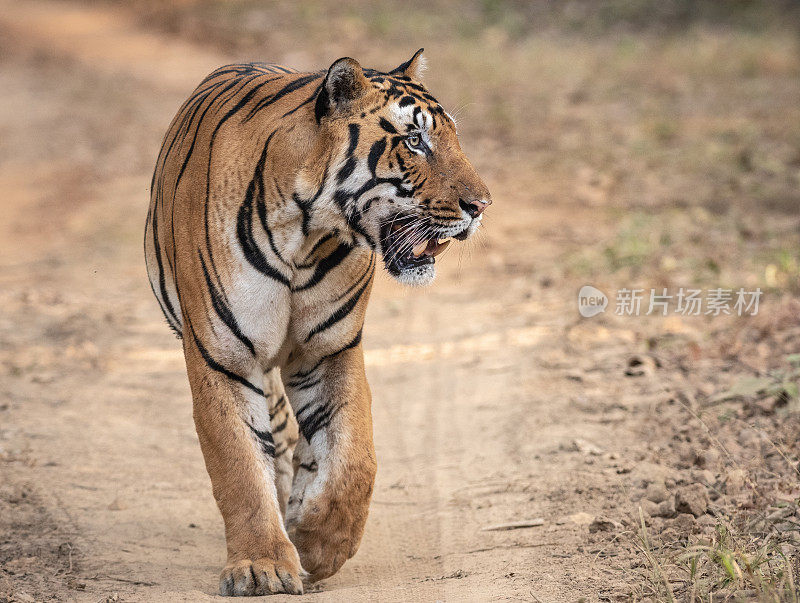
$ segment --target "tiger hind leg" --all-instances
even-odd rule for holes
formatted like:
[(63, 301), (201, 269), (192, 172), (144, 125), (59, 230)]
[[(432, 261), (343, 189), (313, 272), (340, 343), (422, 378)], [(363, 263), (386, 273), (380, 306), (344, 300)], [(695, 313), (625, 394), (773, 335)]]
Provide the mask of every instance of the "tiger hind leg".
[(274, 468), (278, 502), (282, 516), (285, 517), (288, 500), (291, 492), (294, 475), (293, 454), (299, 438), (299, 430), (298, 425), (287, 399), (280, 376), (279, 369), (275, 368), (267, 372), (264, 378), (267, 391), (271, 392), (268, 398), (270, 421), (275, 447)]

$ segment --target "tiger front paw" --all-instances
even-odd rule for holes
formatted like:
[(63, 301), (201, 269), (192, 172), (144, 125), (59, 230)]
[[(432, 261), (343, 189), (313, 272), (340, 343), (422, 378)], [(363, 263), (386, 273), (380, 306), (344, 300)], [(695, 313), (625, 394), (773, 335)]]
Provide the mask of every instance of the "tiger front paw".
[(347, 479), (325, 484), (320, 495), (302, 496), (319, 489), (313, 485), (304, 492), (294, 492), (289, 501), (286, 523), (289, 536), (298, 551), (302, 565), (312, 583), (335, 574), (346, 561), (356, 553), (364, 531), (374, 480), (374, 467), (368, 471), (350, 473)]
[(256, 596), (280, 593), (295, 594), (303, 594), (303, 586), (301, 578), (301, 570), (298, 564), (290, 561), (277, 561), (266, 558), (254, 559), (246, 559), (228, 564), (221, 573), (219, 590), (221, 596)]

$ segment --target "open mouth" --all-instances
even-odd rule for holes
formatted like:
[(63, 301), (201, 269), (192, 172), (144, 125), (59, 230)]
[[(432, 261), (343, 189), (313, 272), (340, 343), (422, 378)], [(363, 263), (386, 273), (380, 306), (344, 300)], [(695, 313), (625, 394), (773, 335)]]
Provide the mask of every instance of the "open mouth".
[[(381, 240), (385, 264), (390, 273), (399, 274), (405, 271), (435, 263), (435, 257), (442, 253), (449, 245), (453, 237), (440, 237), (435, 234), (421, 238), (421, 234), (414, 228), (415, 219), (410, 217), (395, 217), (384, 225), (381, 231)], [(456, 238), (460, 238), (457, 234)]]

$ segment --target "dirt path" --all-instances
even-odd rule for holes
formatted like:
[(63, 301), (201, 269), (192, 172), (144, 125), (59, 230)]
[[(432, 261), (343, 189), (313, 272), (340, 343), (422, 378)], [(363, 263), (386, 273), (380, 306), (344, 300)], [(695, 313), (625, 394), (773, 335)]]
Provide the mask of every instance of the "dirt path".
[[(140, 240), (151, 167), (161, 136), (176, 107), (203, 74), (230, 58), (136, 29), (124, 14), (61, 3), (2, 1), (0, 5), (0, 175), (6, 213), (0, 227), (3, 380), (0, 389), (0, 495), (15, 512), (9, 535), (2, 538), (3, 556), (15, 577), (16, 598), (94, 601), (117, 594), (124, 601), (199, 601), (213, 598), (224, 551), (223, 534), (191, 422), (191, 403), (179, 345), (165, 326), (145, 280)], [(594, 600), (624, 583), (625, 562), (604, 556), (580, 520), (561, 519), (578, 512), (608, 513), (627, 498), (618, 474), (630, 471), (624, 452), (637, 435), (620, 409), (649, 401), (665, 388), (656, 380), (633, 387), (603, 374), (622, 375), (622, 361), (635, 335), (577, 325), (570, 282), (548, 287), (547, 272), (560, 211), (557, 205), (519, 213), (512, 185), (487, 174), (497, 200), (482, 247), (446, 258), (437, 285), (426, 291), (405, 291), (381, 277), (372, 300), (364, 340), (373, 397), (379, 474), (369, 521), (360, 551), (338, 575), (311, 589), (304, 599), (325, 601)], [(512, 531), (482, 531), (488, 524), (542, 517), (544, 526)], [(589, 457), (571, 446), (577, 437), (619, 454)], [(572, 212), (571, 228), (576, 237), (595, 228), (590, 216)], [(603, 347), (605, 361), (586, 353)]]

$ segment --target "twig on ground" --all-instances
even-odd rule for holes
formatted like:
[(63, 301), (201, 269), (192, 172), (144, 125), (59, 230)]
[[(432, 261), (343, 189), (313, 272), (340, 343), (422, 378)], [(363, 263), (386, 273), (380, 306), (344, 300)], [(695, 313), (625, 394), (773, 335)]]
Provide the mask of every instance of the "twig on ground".
[(542, 526), (545, 522), (543, 518), (535, 518), (531, 519), (492, 525), (482, 528), (482, 531), (499, 531), (519, 529), (525, 528)]

